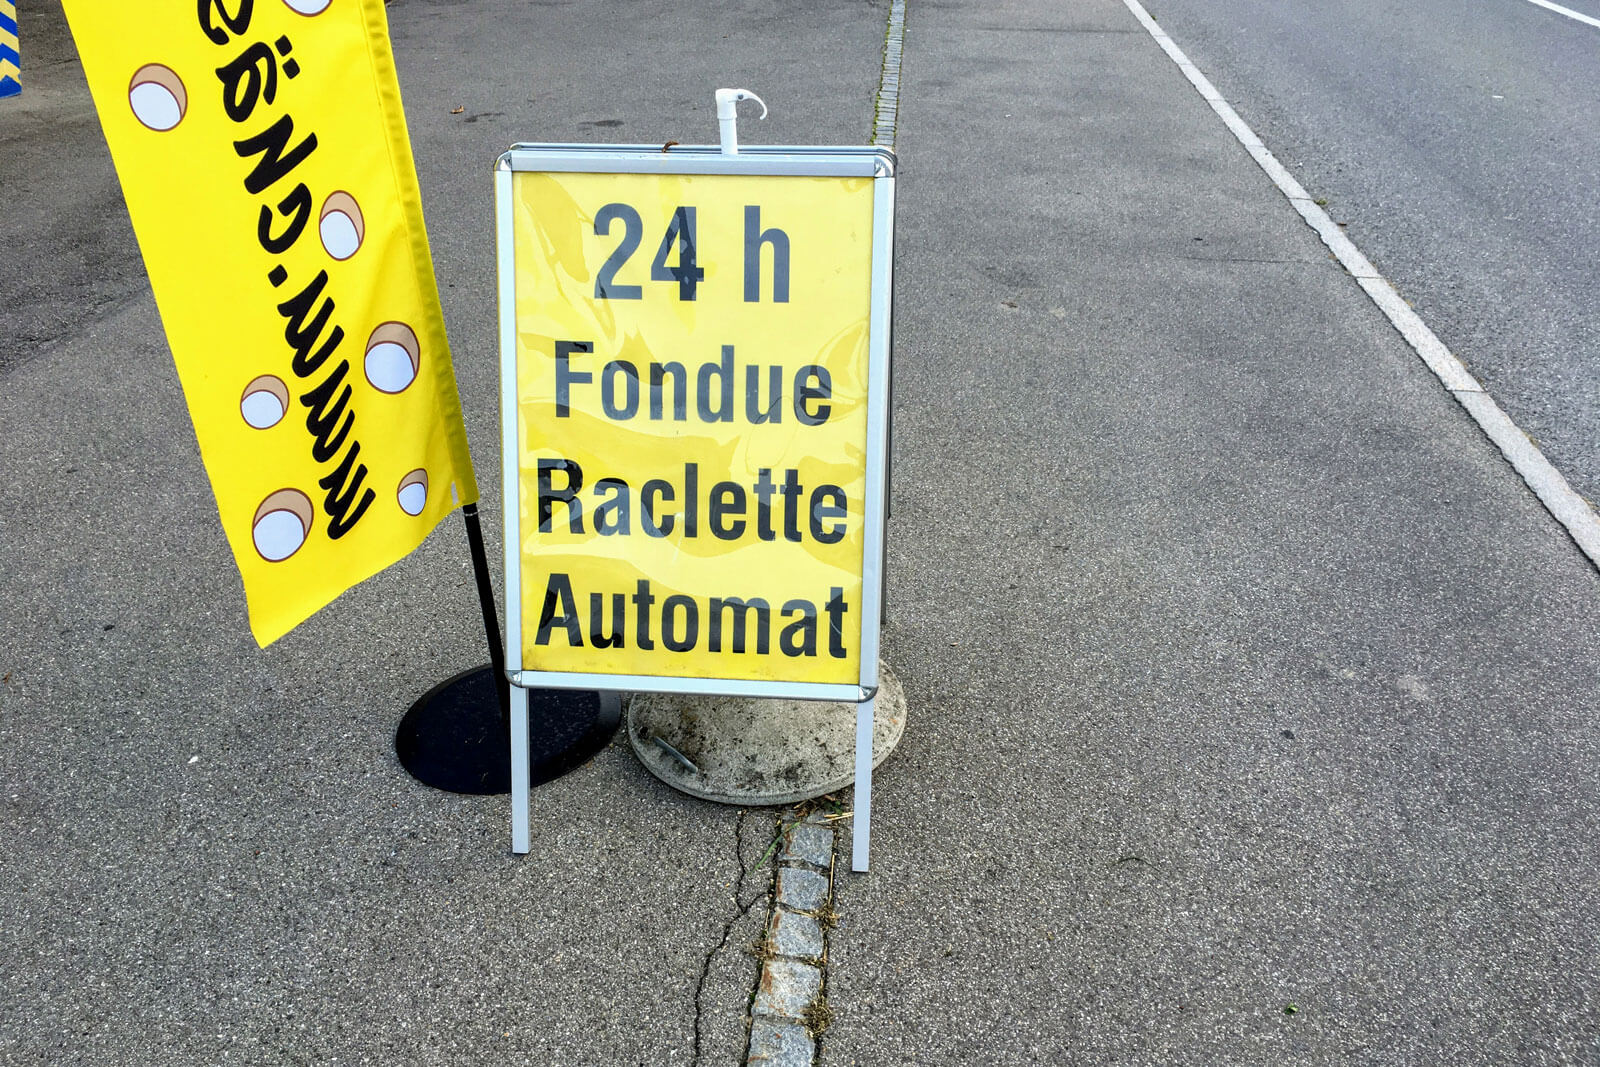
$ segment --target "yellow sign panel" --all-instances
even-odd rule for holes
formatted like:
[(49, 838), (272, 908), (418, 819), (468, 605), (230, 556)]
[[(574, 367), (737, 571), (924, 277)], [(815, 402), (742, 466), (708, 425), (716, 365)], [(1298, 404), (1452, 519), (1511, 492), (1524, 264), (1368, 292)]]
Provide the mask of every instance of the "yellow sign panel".
[(877, 622), (876, 586), (863, 588), (869, 538), (869, 343), (873, 326), (875, 188), (872, 176), (529, 172), (512, 173), (509, 215), (514, 251), (516, 449), (522, 668), (537, 672), (856, 686), (862, 675), (863, 627)]
[(381, 0), (203, 0), (197, 5), (132, 5), (104, 0), (67, 0), (67, 15), (116, 166), (227, 535), (243, 578), (253, 632), (267, 645), (349, 587), (407, 554), (458, 501), (471, 504), (476, 494)]

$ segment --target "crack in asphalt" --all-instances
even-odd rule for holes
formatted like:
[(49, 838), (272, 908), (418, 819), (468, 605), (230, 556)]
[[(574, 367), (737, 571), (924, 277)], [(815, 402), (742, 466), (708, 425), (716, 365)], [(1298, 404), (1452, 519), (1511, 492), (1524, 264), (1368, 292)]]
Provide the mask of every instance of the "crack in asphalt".
[(767, 849), (754, 865), (746, 868), (743, 849), (746, 829), (755, 813), (747, 809), (741, 809), (735, 830), (734, 841), (734, 859), (738, 874), (732, 893), (733, 914), (725, 921), (718, 941), (704, 956), (694, 992), (694, 1035), (691, 1065), (698, 1067), (701, 1062), (705, 1019), (704, 991), (713, 963), (726, 947), (735, 927), (746, 918), (758, 903), (771, 898), (771, 888), (752, 894), (748, 900), (744, 899), (750, 875), (757, 869), (774, 865), (775, 850)]

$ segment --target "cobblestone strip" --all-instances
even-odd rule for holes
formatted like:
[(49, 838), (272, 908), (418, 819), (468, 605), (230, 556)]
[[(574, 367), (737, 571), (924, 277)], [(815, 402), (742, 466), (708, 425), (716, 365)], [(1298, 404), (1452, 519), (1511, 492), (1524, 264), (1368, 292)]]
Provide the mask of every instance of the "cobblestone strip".
[(873, 145), (893, 149), (895, 144), (900, 84), (900, 75), (903, 45), (905, 0), (893, 0), (888, 21), (879, 91), (876, 100), (872, 141)]
[(826, 996), (827, 931), (832, 921), (832, 878), (834, 866), (835, 832), (823, 815), (784, 822), (771, 914), (760, 949), (764, 964), (751, 1010), (752, 1020), (746, 1063), (755, 1067), (810, 1067), (815, 1061), (818, 1040), (831, 1018)]

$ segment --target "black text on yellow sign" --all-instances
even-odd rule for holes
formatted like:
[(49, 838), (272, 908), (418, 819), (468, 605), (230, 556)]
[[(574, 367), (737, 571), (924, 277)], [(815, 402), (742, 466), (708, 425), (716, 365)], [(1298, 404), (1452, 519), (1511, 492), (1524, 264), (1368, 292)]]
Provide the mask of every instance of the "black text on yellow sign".
[(859, 677), (868, 417), (868, 349), (872, 286), (872, 183), (869, 178), (551, 173), (517, 173), (513, 184), (523, 664), (529, 671), (854, 684)]

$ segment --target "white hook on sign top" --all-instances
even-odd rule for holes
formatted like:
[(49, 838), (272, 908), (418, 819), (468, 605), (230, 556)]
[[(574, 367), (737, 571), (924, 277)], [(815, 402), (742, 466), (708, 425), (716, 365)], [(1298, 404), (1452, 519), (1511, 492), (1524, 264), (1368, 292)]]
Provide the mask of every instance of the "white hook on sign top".
[(737, 103), (741, 101), (752, 100), (761, 105), (762, 110), (759, 119), (765, 119), (768, 108), (759, 96), (748, 90), (723, 88), (715, 91), (716, 107), (720, 133), (721, 153), (725, 155), (738, 155), (737, 125)]

